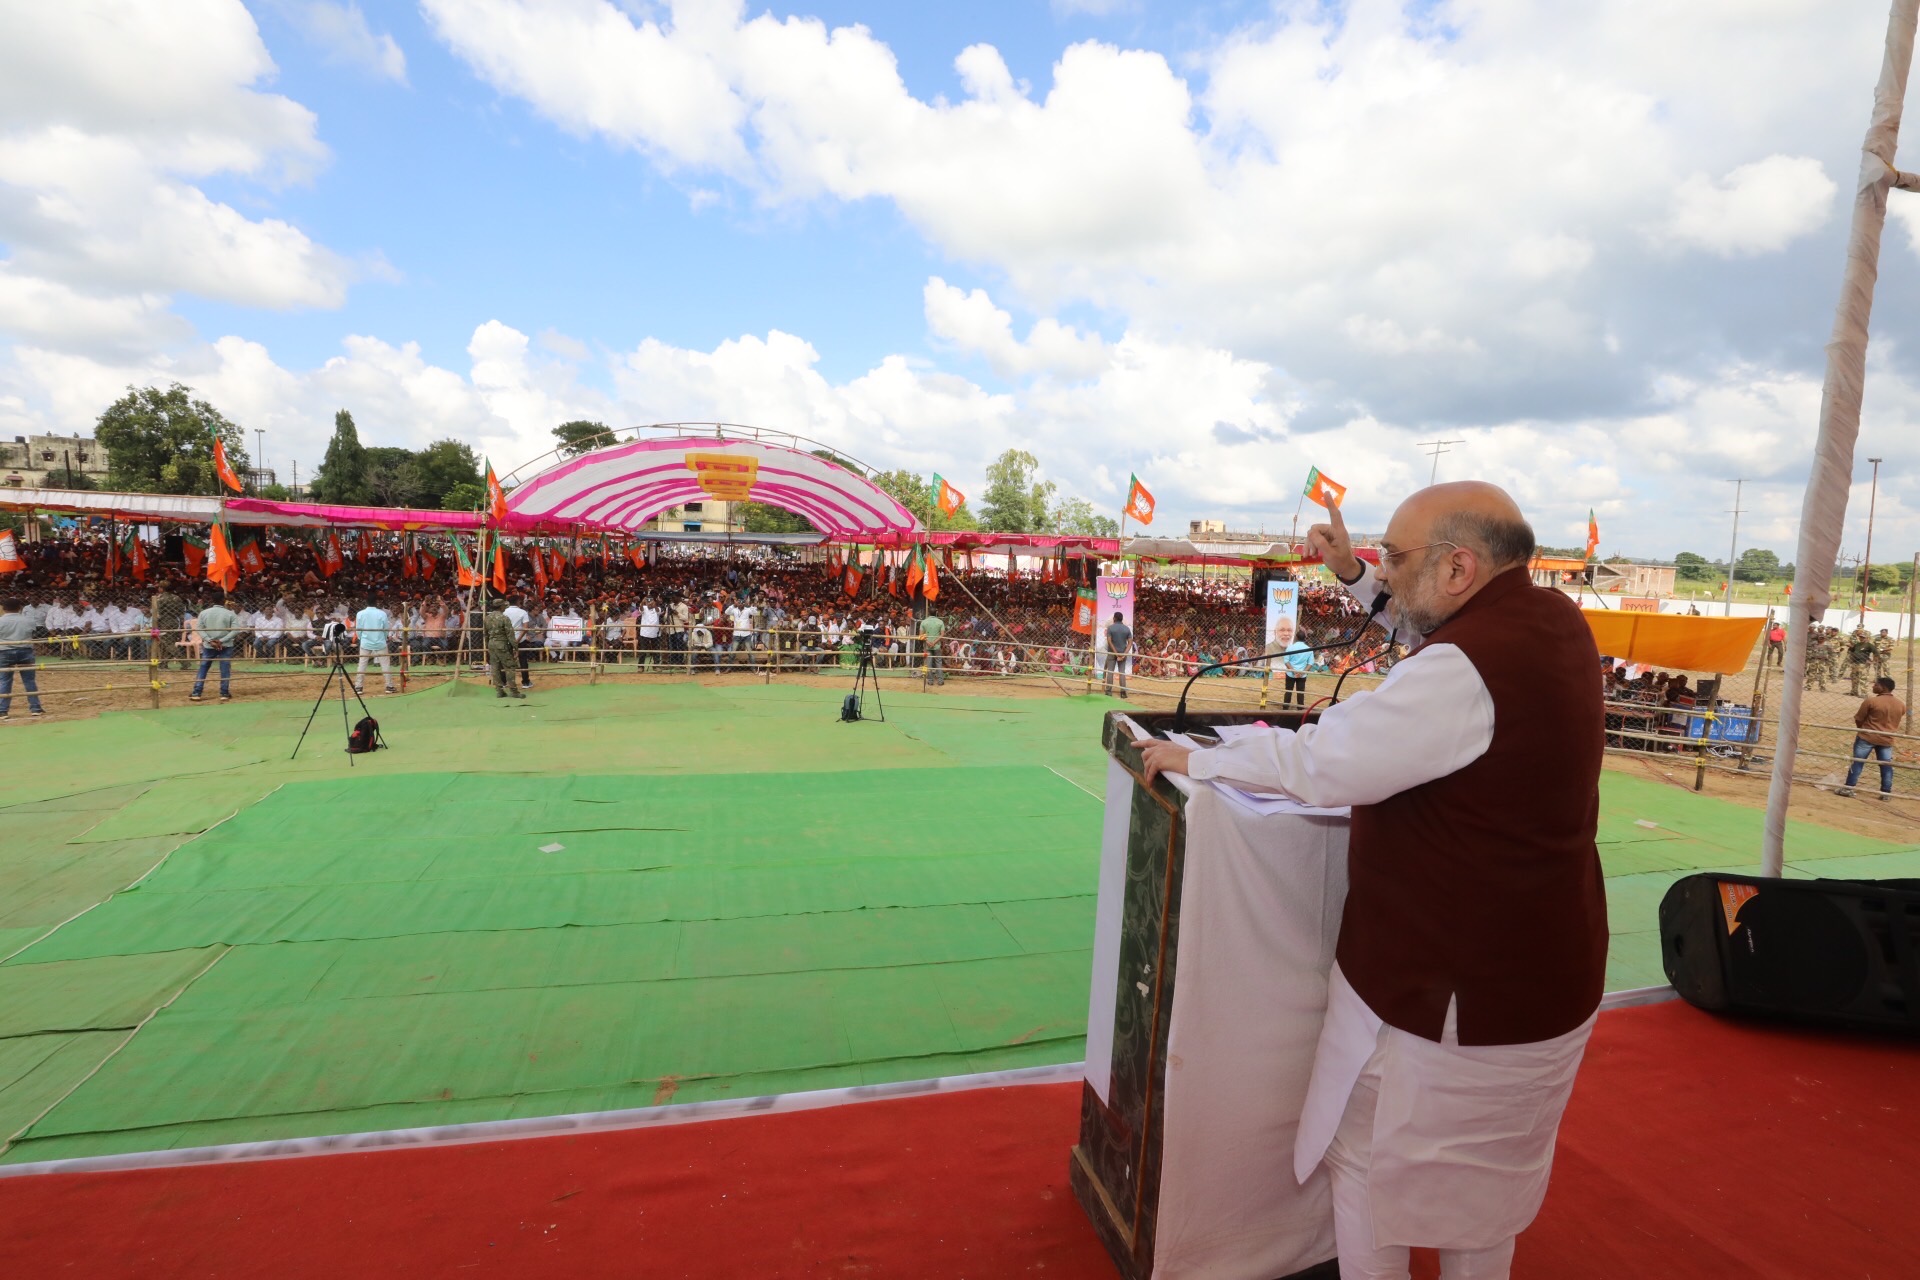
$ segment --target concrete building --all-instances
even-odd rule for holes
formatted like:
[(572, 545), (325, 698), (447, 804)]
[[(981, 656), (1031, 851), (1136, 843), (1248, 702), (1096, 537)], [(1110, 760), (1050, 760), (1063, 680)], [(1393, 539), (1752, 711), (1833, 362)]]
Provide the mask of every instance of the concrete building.
[(744, 524), (737, 512), (738, 504), (726, 500), (706, 499), (686, 503), (664, 511), (646, 523), (644, 529), (666, 532), (711, 533), (744, 533)]
[(1597, 563), (1592, 566), (1593, 574), (1592, 584), (1595, 591), (1607, 594), (1621, 594), (1646, 597), (1666, 597), (1673, 594), (1676, 568), (1672, 565), (1617, 563)]
[(14, 436), (10, 442), (0, 443), (0, 486), (14, 488), (59, 487), (67, 468), (90, 479), (96, 487), (105, 487), (108, 468), (108, 454), (93, 438), (76, 435), (50, 435)]

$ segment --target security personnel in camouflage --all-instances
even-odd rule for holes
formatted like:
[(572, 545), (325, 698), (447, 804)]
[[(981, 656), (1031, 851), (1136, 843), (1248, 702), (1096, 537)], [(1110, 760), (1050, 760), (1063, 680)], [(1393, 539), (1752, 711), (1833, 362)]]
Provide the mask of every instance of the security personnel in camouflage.
[(1853, 632), (1846, 645), (1847, 670), (1851, 696), (1862, 697), (1874, 662), (1875, 648), (1872, 636), (1863, 625)]
[(1894, 649), (1894, 642), (1886, 628), (1882, 628), (1873, 640), (1875, 678), (1880, 679), (1891, 678), (1889, 669)]
[(526, 696), (517, 685), (518, 655), (512, 621), (501, 612), (486, 614), (484, 632), (490, 669), (497, 697), (522, 699)]
[(1836, 639), (1832, 629), (1815, 624), (1809, 631), (1805, 675), (1805, 687), (1811, 691), (1817, 684), (1818, 691), (1826, 691), (1828, 679), (1835, 677)]

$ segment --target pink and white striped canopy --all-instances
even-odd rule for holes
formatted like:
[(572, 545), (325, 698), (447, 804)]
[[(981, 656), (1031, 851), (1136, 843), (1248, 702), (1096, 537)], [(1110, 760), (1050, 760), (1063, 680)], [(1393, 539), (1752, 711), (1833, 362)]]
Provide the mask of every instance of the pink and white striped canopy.
[(917, 529), (913, 514), (872, 482), (811, 453), (759, 440), (673, 437), (646, 439), (604, 448), (558, 463), (510, 491), (507, 504), (515, 525), (579, 525), (634, 532), (665, 509), (700, 500), (756, 501), (804, 516), (817, 530), (834, 536), (885, 538)]

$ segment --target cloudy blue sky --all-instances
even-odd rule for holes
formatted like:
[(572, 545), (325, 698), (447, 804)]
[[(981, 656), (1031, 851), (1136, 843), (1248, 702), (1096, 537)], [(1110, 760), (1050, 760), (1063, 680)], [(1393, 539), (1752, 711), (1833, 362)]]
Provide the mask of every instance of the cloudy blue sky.
[[(986, 461), (1010, 444), (1030, 448), (1062, 490), (1116, 510), (1135, 471), (1161, 499), (1155, 531), (1201, 517), (1284, 530), (1310, 464), (1349, 485), (1351, 519), (1371, 528), (1428, 472), (1419, 441), (1461, 438), (1441, 472), (1507, 483), (1550, 543), (1576, 543), (1595, 507), (1610, 553), (1724, 552), (1734, 477), (1750, 479), (1741, 542), (1791, 553), (1859, 145), (1886, 18), (1883, 4), (1828, 0), (1455, 0), (1158, 4), (1148, 0), (1008, 0), (949, 6), (840, 0), (769, 9), (723, 0), (255, 0), (0, 0), (0, 431), (84, 430), (126, 384), (184, 380), (265, 441), (266, 463), (311, 475), (338, 407), (352, 409), (368, 442), (415, 445), (453, 434), (510, 468), (540, 455), (557, 421), (729, 420), (799, 431), (876, 465), (936, 470), (977, 494)], [(1867, 455), (1885, 456), (1875, 558), (1906, 557), (1920, 544), (1919, 203), (1894, 193), (1848, 550), (1862, 541)]]

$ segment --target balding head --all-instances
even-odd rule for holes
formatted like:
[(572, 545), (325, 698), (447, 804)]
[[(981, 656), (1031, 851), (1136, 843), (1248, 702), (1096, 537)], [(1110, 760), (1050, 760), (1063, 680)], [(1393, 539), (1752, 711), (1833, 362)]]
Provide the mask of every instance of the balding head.
[(1393, 610), (1401, 623), (1422, 634), (1431, 633), (1498, 574), (1527, 562), (1536, 550), (1533, 532), (1511, 496), (1497, 486), (1475, 480), (1430, 486), (1407, 498), (1394, 513), (1385, 536), (1382, 577), (1394, 596)]

